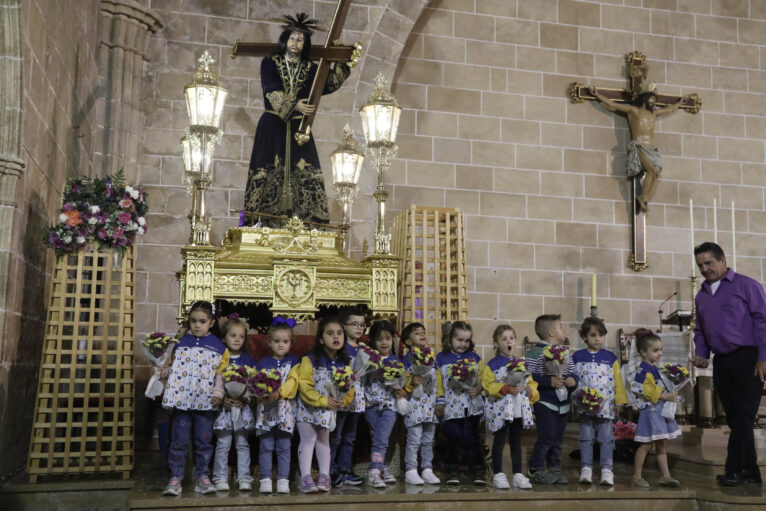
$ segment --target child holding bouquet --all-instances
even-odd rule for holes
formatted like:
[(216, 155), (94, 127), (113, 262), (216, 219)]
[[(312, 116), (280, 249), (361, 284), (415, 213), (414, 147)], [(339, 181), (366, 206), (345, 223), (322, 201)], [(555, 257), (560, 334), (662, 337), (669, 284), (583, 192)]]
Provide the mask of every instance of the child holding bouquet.
[[(533, 449), (529, 464), (529, 470), (532, 482), (547, 484), (567, 484), (569, 480), (561, 473), (561, 447), (570, 406), (567, 388), (574, 388), (577, 384), (577, 378), (572, 361), (568, 354), (568, 348), (563, 345), (566, 338), (563, 328), (560, 315), (542, 315), (537, 318), (535, 324), (535, 332), (545, 346), (542, 350), (542, 354), (535, 359), (527, 359), (528, 369), (537, 383), (540, 399), (534, 406), (534, 413), (537, 424), (538, 437)], [(544, 470), (547, 461), (548, 471)]]
[(397, 412), (396, 399), (405, 397), (406, 393), (403, 389), (406, 379), (404, 367), (393, 351), (395, 331), (391, 323), (385, 320), (374, 322), (370, 330), (371, 345), (381, 354), (383, 366), (381, 370), (372, 372), (365, 377), (364, 386), (366, 407), (365, 418), (370, 428), (371, 438), (371, 450), (368, 477), (368, 483), (375, 488), (385, 488), (387, 483), (395, 483), (396, 479), (391, 473), (385, 458), (390, 435), (396, 420)]
[(234, 313), (226, 318), (221, 319), (221, 332), (230, 355), (229, 364), (221, 375), (216, 377), (216, 385), (224, 387), (226, 394), (223, 410), (219, 414), (213, 426), (217, 439), (214, 461), (213, 480), (216, 491), (228, 491), (228, 460), (233, 438), (236, 446), (237, 456), (237, 483), (240, 491), (252, 491), (252, 477), (250, 471), (250, 447), (248, 441), (249, 431), (255, 427), (255, 421), (246, 397), (248, 382), (255, 372), (256, 362), (243, 350), (247, 332), (247, 323)]
[(366, 326), (364, 312), (351, 306), (341, 309), (340, 316), (346, 338), (344, 349), (350, 358), (353, 370), (357, 377), (354, 383), (354, 397), (348, 407), (337, 412), (336, 422), (337, 426), (331, 434), (331, 476), (333, 486), (339, 487), (344, 485), (355, 486), (363, 484), (364, 478), (357, 475), (352, 471), (352, 459), (359, 420), (365, 411), (365, 395), (362, 385), (362, 366), (366, 366), (365, 370), (374, 369), (368, 363), (357, 360), (358, 351), (362, 346), (358, 342), (364, 334)]
[[(434, 415), (434, 409), (436, 405), (436, 366), (433, 351), (428, 347), (425, 327), (420, 322), (407, 325), (402, 333), (402, 341), (410, 348), (403, 361), (404, 367), (411, 375), (411, 382), (413, 389), (410, 399), (412, 409), (404, 418), (404, 424), (407, 429), (407, 436), (405, 456), (405, 483), (415, 485), (430, 484), (435, 485), (441, 483), (433, 471), (433, 444), (437, 420)], [(422, 472), (418, 475), (418, 452), (420, 452), (420, 465)]]
[(531, 405), (539, 398), (536, 382), (530, 378), (523, 359), (515, 357), (511, 353), (516, 343), (515, 330), (509, 325), (498, 325), (493, 334), (493, 340), (496, 356), (486, 364), (481, 375), (483, 389), (488, 393), (484, 406), (485, 419), (488, 428), (494, 435), (492, 451), (493, 486), (499, 489), (509, 489), (510, 485), (502, 468), (502, 456), (507, 437), (510, 447), (513, 475), (513, 487), (527, 489), (532, 487), (529, 480), (521, 471), (521, 443), (522, 429), (534, 425)]
[(256, 418), (256, 434), (259, 438), (260, 493), (269, 493), (273, 491), (272, 478), (272, 464), (275, 451), (277, 459), (277, 478), (276, 491), (280, 494), (288, 494), (292, 436), (295, 425), (296, 404), (295, 399), (298, 387), (298, 373), (299, 361), (296, 356), (288, 354), (292, 344), (294, 320), (276, 317), (267, 333), (271, 354), (259, 360), (256, 366), (259, 374), (255, 378), (263, 381), (257, 384), (253, 391), (258, 399)]
[[(348, 405), (354, 397), (354, 391), (350, 377), (350, 358), (344, 349), (345, 335), (340, 319), (333, 317), (326, 317), (319, 321), (314, 348), (301, 361), (298, 371), (299, 393), (296, 421), (300, 439), (298, 454), (301, 477), (299, 488), (302, 493), (329, 492), (331, 488), (330, 475), (330, 432), (336, 428), (336, 411), (340, 408)], [(311, 463), (315, 450), (319, 469), (319, 477), (315, 483), (311, 474)], [(339, 391), (346, 393), (341, 400)], [(332, 397), (333, 392), (339, 397)]]
[(164, 407), (172, 409), (172, 441), (169, 449), (168, 462), (172, 477), (162, 494), (172, 496), (181, 495), (187, 446), (193, 423), (195, 446), (195, 491), (203, 494), (215, 492), (215, 487), (209, 477), (209, 465), (213, 450), (213, 424), (216, 414), (215, 410), (223, 401), (223, 388), (216, 386), (216, 375), (220, 375), (228, 365), (229, 355), (227, 348), (219, 338), (210, 332), (215, 322), (213, 305), (205, 300), (192, 303), (189, 313), (188, 331), (174, 348), (172, 364), (162, 403)]
[(464, 448), (468, 465), (472, 467), (474, 485), (486, 485), (483, 449), (479, 441), (479, 430), (483, 409), (481, 397), (480, 366), (480, 357), (473, 351), (472, 330), (466, 321), (445, 322), (442, 326), (442, 351), (436, 356), (437, 374), (437, 404), (435, 410), (436, 416), (444, 419), (443, 427), (447, 437), (447, 484), (461, 484), (458, 474), (460, 447)]
[(581, 471), (579, 482), (587, 484), (592, 484), (593, 448), (594, 439), (600, 444), (601, 485), (614, 486), (613, 464), (614, 436), (612, 421), (619, 412), (627, 400), (619, 363), (616, 356), (610, 351), (601, 349), (608, 330), (602, 320), (589, 316), (582, 323), (579, 333), (587, 347), (577, 351), (571, 356), (579, 382), (579, 387), (572, 397), (580, 409), (580, 435)]
[(674, 419), (663, 416), (663, 408), (666, 403), (677, 401), (678, 395), (674, 392), (669, 392), (662, 383), (661, 376), (656, 366), (662, 357), (662, 340), (648, 329), (641, 329), (635, 332), (635, 347), (642, 360), (631, 383), (631, 392), (638, 398), (631, 402), (640, 410), (637, 428), (634, 440), (642, 444), (636, 451), (634, 462), (634, 474), (632, 480), (633, 485), (640, 488), (649, 488), (649, 484), (642, 476), (643, 465), (650, 448), (654, 443), (657, 462), (662, 474), (658, 481), (661, 486), (680, 487), (680, 482), (670, 476), (665, 448), (665, 440), (680, 436), (681, 432)]

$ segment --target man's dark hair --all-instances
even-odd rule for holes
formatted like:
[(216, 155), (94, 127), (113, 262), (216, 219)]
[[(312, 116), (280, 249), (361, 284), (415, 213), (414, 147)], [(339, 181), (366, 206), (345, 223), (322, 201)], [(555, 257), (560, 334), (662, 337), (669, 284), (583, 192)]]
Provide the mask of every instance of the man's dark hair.
[(715, 259), (719, 261), (723, 259), (725, 256), (723, 249), (717, 244), (713, 242), (705, 242), (694, 247), (694, 255), (696, 256), (702, 253), (708, 252), (712, 253)]
[(651, 96), (655, 97), (655, 101), (657, 97), (657, 96), (656, 92), (652, 91), (649, 91), (642, 93), (637, 96), (634, 103), (635, 106), (645, 106), (648, 99)]
[(311, 49), (311, 35), (301, 30), (293, 29), (285, 29), (279, 37), (277, 54), (284, 55), (287, 50), (287, 42), (292, 32), (302, 33), (304, 36), (304, 44), (301, 55), (301, 58), (305, 60), (309, 60), (308, 56)]

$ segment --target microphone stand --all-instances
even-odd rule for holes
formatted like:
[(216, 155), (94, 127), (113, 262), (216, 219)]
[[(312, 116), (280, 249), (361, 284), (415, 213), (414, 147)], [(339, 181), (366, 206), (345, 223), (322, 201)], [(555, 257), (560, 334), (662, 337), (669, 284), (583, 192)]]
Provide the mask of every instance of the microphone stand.
[(663, 332), (662, 331), (663, 306), (672, 298), (677, 295), (676, 291), (669, 296), (662, 302), (658, 311), (659, 319), (659, 327), (657, 331), (659, 333)]

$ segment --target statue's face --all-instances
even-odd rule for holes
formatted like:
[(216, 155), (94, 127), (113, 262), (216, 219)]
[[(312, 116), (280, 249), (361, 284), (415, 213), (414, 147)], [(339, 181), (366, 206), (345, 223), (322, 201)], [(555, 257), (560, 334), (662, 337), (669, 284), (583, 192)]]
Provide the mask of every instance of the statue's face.
[(656, 105), (656, 96), (652, 95), (650, 95), (646, 98), (645, 102), (645, 106), (648, 110), (652, 111), (655, 109)]
[(302, 52), (304, 45), (304, 34), (300, 32), (292, 32), (289, 37), (287, 43), (287, 53), (290, 58), (294, 59), (299, 58)]

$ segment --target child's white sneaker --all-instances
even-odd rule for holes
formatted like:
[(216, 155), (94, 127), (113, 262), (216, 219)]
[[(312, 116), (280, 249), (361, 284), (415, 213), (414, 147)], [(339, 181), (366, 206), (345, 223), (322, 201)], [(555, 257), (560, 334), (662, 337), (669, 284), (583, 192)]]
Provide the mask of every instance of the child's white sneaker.
[(419, 476), (417, 469), (411, 469), (406, 471), (405, 476), (405, 483), (412, 485), (422, 485), (426, 482)]
[(229, 491), (230, 488), (227, 481), (223, 480), (219, 480), (215, 481), (215, 490), (218, 491)]
[(172, 477), (162, 494), (165, 496), (177, 496), (182, 493), (181, 480), (180, 478)]
[(436, 485), (440, 484), (440, 480), (433, 472), (432, 468), (427, 468), (422, 471), (421, 476), (422, 480), (427, 484)]
[(614, 475), (611, 469), (605, 468), (601, 470), (601, 480), (599, 484), (607, 486), (614, 486)]
[(388, 466), (384, 466), (381, 472), (381, 477), (382, 479), (385, 483), (390, 484), (396, 483), (396, 479), (391, 472), (389, 467)]
[(381, 477), (380, 470), (376, 469), (371, 469), (368, 474), (368, 484), (375, 488), (385, 488), (386, 484)]
[(259, 491), (259, 493), (263, 494), (267, 494), (272, 493), (273, 489), (272, 484), (272, 480), (269, 478), (265, 478), (260, 480)]
[(493, 486), (498, 489), (511, 489), (507, 479), (505, 473), (501, 472), (493, 475)]
[(277, 493), (280, 494), (289, 494), (290, 491), (289, 486), (289, 480), (287, 479), (279, 479), (278, 478), (276, 488), (277, 486)]
[(580, 479), (579, 477), (579, 482), (585, 484), (592, 484), (592, 468), (587, 466), (583, 466), (581, 470)]
[(513, 487), (521, 489), (531, 489), (532, 487), (531, 483), (525, 475), (521, 473), (515, 473), (512, 481)]

